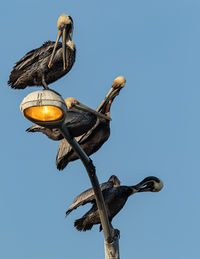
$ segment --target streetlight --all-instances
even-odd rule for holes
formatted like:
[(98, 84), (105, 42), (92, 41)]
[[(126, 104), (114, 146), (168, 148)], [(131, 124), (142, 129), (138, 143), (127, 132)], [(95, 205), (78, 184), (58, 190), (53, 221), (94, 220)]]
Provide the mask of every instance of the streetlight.
[(25, 117), (31, 121), (41, 126), (52, 128), (58, 128), (63, 136), (67, 140), (74, 150), (78, 155), (84, 165), (86, 169), (92, 185), (95, 195), (97, 205), (104, 233), (105, 245), (105, 254), (107, 259), (113, 258), (118, 259), (119, 257), (118, 234), (116, 237), (116, 233), (111, 232), (110, 222), (109, 222), (102, 193), (99, 184), (98, 179), (96, 175), (96, 171), (91, 159), (87, 155), (85, 152), (77, 142), (70, 134), (64, 122), (65, 120), (67, 108), (64, 99), (59, 94), (54, 91), (45, 89), (33, 92), (27, 95), (23, 100), (20, 106), (20, 109)]
[(65, 102), (61, 96), (55, 92), (50, 90), (41, 90), (30, 93), (23, 100), (20, 106), (20, 109), (25, 117), (31, 121), (39, 125), (47, 127), (59, 127), (63, 122), (65, 118), (65, 114), (67, 110), (67, 106), (66, 106)]

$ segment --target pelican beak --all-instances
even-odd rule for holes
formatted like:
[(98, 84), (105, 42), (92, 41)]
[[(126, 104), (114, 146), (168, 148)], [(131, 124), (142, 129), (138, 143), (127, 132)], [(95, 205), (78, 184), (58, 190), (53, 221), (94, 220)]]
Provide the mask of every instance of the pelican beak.
[(110, 117), (96, 111), (83, 104), (79, 102), (79, 103), (74, 104), (74, 107), (81, 110), (92, 113), (93, 114), (99, 117), (110, 121), (111, 119)]
[(63, 58), (63, 70), (66, 70), (66, 27), (64, 27), (62, 35), (62, 44)]
[(155, 177), (147, 177), (138, 184), (133, 187), (138, 191), (136, 192), (149, 192), (147, 191), (155, 192), (159, 192), (163, 187), (163, 182), (159, 179)]
[(62, 30), (59, 30), (57, 36), (56, 42), (55, 42), (52, 54), (50, 58), (50, 60), (48, 66), (50, 69), (52, 65), (52, 61), (55, 54), (55, 52), (57, 45), (62, 33)]
[(110, 90), (104, 99), (99, 106), (98, 105), (97, 111), (99, 111), (112, 99), (118, 95), (119, 95), (120, 90), (124, 87), (120, 87), (120, 85), (118, 88), (113, 88), (112, 86)]
[(138, 192), (146, 192), (151, 191), (152, 187), (153, 187), (153, 183), (151, 182), (148, 182), (144, 183), (140, 183), (134, 186), (134, 187), (137, 193)]
[(115, 78), (112, 84), (112, 87), (100, 105), (98, 106), (97, 111), (100, 111), (103, 107), (104, 106), (111, 100), (113, 100), (119, 93), (121, 89), (125, 86), (126, 80), (124, 76), (117, 76), (119, 77)]
[(71, 24), (66, 24), (63, 29), (62, 34), (62, 43), (63, 59), (63, 70), (67, 70), (66, 69), (68, 66), (68, 61), (69, 55), (66, 45), (67, 43), (68, 42), (66, 41), (70, 39), (71, 41), (70, 31), (71, 27)]
[(57, 37), (52, 54), (50, 58), (50, 60), (48, 66), (50, 68), (51, 68), (53, 59), (54, 57), (56, 48), (59, 40), (62, 34), (62, 44), (63, 60), (63, 70), (67, 70), (66, 69), (68, 65), (67, 63), (68, 61), (68, 52), (66, 47), (67, 39), (71, 38), (70, 37), (69, 33), (70, 29), (70, 25), (68, 24), (66, 25), (65, 25), (60, 29), (59, 29)]

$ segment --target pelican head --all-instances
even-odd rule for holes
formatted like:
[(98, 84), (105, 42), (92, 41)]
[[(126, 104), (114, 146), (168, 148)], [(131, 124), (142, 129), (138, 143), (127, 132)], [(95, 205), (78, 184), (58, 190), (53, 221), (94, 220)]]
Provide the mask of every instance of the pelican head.
[(100, 111), (109, 101), (114, 99), (119, 93), (121, 89), (125, 86), (126, 80), (124, 76), (117, 76), (119, 77), (115, 78), (112, 84), (112, 86), (110, 90), (100, 105), (99, 104), (98, 110)]
[(79, 104), (79, 101), (72, 97), (68, 97), (70, 98), (66, 98), (65, 101), (66, 105), (69, 110), (73, 108), (76, 104)]
[(56, 41), (54, 47), (48, 66), (49, 68), (52, 66), (52, 62), (58, 42), (62, 34), (62, 41), (63, 59), (63, 70), (66, 70), (67, 67), (68, 57), (66, 58), (66, 54), (68, 56), (68, 53), (66, 53), (66, 44), (67, 42), (72, 40), (73, 26), (73, 21), (71, 17), (65, 14), (62, 14), (58, 19), (57, 23), (58, 33)]
[(154, 192), (159, 192), (163, 187), (163, 182), (158, 178), (153, 176), (149, 176), (144, 179), (138, 184), (134, 186), (134, 188), (136, 191), (137, 192), (149, 192), (147, 191)]
[(65, 14), (61, 14), (63, 15), (60, 15), (59, 19), (58, 17), (57, 26), (58, 30), (62, 30), (66, 25), (73, 23), (73, 21), (71, 17)]
[(65, 101), (66, 105), (69, 110), (73, 108), (73, 107), (80, 110), (87, 112), (89, 112), (99, 117), (107, 120), (111, 120), (111, 118), (110, 117), (100, 113), (79, 102), (79, 101), (72, 97), (68, 97), (70, 98), (66, 98)]
[(109, 178), (108, 182), (109, 181), (113, 182), (115, 187), (118, 186), (120, 186), (120, 181), (117, 176), (113, 175)]
[(116, 88), (114, 89), (119, 88), (123, 88), (125, 86), (126, 80), (124, 76), (118, 76), (118, 77), (114, 79), (112, 86), (112, 88)]

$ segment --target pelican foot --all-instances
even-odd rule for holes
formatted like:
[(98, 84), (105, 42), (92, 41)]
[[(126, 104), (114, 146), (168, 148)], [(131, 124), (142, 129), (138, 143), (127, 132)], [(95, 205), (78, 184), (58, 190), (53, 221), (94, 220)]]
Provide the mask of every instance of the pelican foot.
[(120, 238), (120, 231), (117, 229), (112, 228), (111, 230), (112, 232), (113, 239)]
[(44, 78), (44, 73), (42, 76), (42, 84), (44, 88), (44, 89), (49, 90), (48, 86)]

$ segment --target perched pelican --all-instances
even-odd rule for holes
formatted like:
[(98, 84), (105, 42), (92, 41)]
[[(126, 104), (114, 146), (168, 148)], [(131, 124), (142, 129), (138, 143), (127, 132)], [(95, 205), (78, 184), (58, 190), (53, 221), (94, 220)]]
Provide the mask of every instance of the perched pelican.
[[(103, 195), (108, 216), (110, 223), (115, 215), (119, 213), (119, 212), (124, 206), (129, 196), (138, 192), (158, 192), (162, 189), (163, 185), (162, 181), (156, 177), (152, 176), (149, 176), (136, 185), (132, 186), (120, 186), (119, 179), (117, 185), (109, 183), (110, 179), (107, 183), (107, 186), (105, 186), (105, 182), (101, 187), (102, 193)], [(66, 212), (66, 216), (73, 210), (80, 206), (88, 203), (92, 203), (92, 207), (82, 218), (78, 219), (74, 222), (74, 225), (78, 231), (84, 231), (89, 230), (96, 224), (102, 224), (101, 223), (96, 202), (93, 191), (91, 189), (84, 192), (77, 196), (72, 204)], [(101, 225), (100, 226), (100, 232), (102, 228)]]
[[(107, 141), (110, 135), (110, 123), (107, 119), (98, 118), (96, 123), (88, 132), (81, 136), (76, 138), (76, 139), (81, 146), (84, 150), (89, 156), (99, 150), (103, 144)], [(78, 155), (75, 153), (69, 143), (64, 139), (60, 142), (56, 159), (57, 169), (62, 170), (66, 167), (69, 162), (79, 159)], [(113, 81), (112, 87), (108, 94), (101, 104), (99, 109), (99, 107), (98, 107), (97, 111), (101, 110), (101, 114), (103, 114), (106, 116), (110, 116), (110, 108), (113, 101), (115, 97), (119, 94), (120, 90), (124, 87), (126, 81), (124, 77), (120, 76)]]
[[(73, 97), (70, 97), (64, 100), (68, 109), (66, 113), (65, 121), (65, 125), (66, 125), (71, 135), (74, 137), (80, 136), (92, 128), (95, 124), (97, 120), (97, 116), (105, 120), (110, 120), (110, 117), (104, 115), (93, 110), (87, 106), (81, 103)], [(25, 130), (28, 132), (41, 132), (48, 136), (50, 139), (55, 140), (59, 140), (63, 139), (63, 137), (59, 130), (60, 129), (55, 128), (49, 129), (51, 128), (46, 128), (36, 124)]]
[[(95, 196), (93, 188), (90, 188), (79, 195), (75, 198), (72, 204), (68, 209), (66, 212), (66, 216), (73, 210), (74, 210), (79, 207), (79, 206), (84, 205), (89, 202), (93, 202), (95, 200)], [(120, 181), (117, 176), (113, 175), (108, 179), (108, 181), (101, 184), (100, 185), (101, 190), (102, 192), (105, 190), (110, 189), (117, 186), (120, 186)]]
[[(56, 42), (49, 41), (45, 42), (42, 46), (29, 52), (22, 58), (17, 62), (12, 71), (10, 75), (8, 83), (12, 88), (19, 89), (23, 89), (29, 86), (39, 86), (43, 85), (44, 89), (48, 89), (47, 85), (55, 81), (63, 76), (68, 73), (71, 69), (75, 61), (75, 57), (76, 51), (75, 45), (72, 40), (73, 26), (73, 21), (71, 17), (63, 13), (59, 18), (57, 24), (58, 30), (58, 34)], [(61, 36), (62, 33), (62, 43), (58, 42), (58, 41)]]

